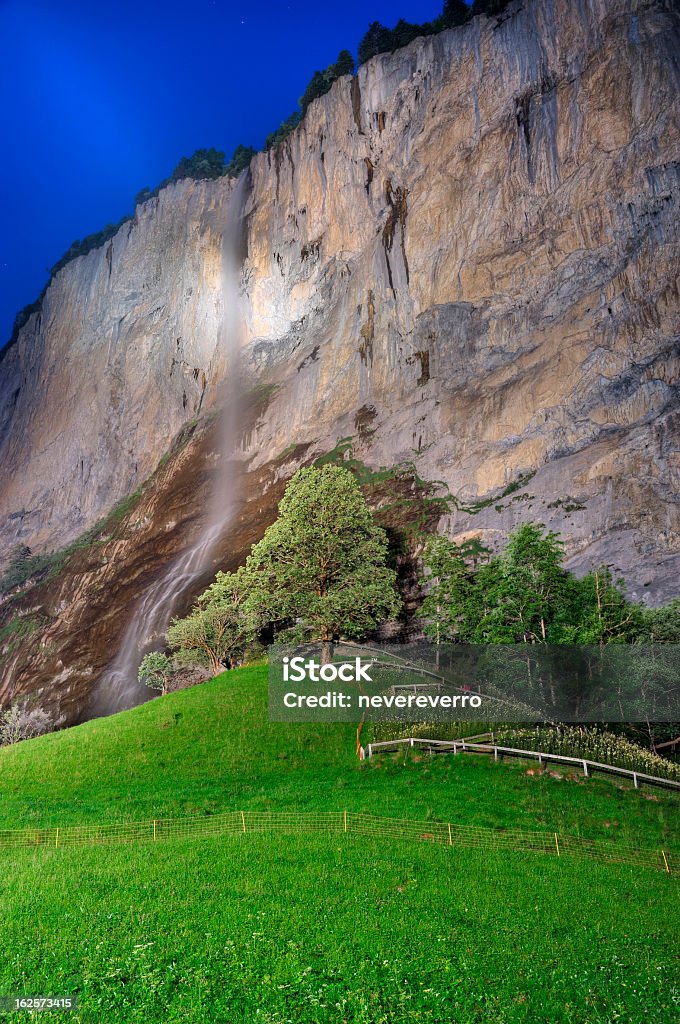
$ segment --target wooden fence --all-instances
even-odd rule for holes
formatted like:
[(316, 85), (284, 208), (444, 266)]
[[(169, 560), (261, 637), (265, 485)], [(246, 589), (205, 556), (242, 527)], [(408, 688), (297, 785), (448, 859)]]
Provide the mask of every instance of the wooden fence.
[(0, 849), (49, 847), (57, 850), (62, 848), (161, 841), (261, 833), (297, 834), (304, 833), (339, 834), (440, 844), (444, 846), (539, 853), (554, 856), (573, 856), (659, 869), (671, 874), (680, 871), (680, 860), (668, 850), (638, 847), (613, 841), (601, 841), (552, 832), (493, 828), (436, 821), (412, 821), (340, 810), (312, 812), (282, 811), (235, 811), (198, 817), (127, 822), (105, 825), (85, 825), (0, 831)]
[[(370, 743), (366, 749), (366, 755), (370, 757), (379, 752), (395, 751), (401, 746), (412, 747), (419, 746), (431, 753), (456, 753), (462, 752), (493, 754), (494, 760), (500, 760), (505, 756), (537, 760), (540, 765), (551, 762), (572, 765), (580, 769), (586, 777), (597, 772), (622, 776), (631, 779), (636, 789), (643, 783), (649, 785), (680, 791), (680, 782), (582, 758), (503, 746), (495, 743), (492, 732), (473, 737), (450, 741), (413, 737)], [(481, 738), (485, 742), (478, 742)]]

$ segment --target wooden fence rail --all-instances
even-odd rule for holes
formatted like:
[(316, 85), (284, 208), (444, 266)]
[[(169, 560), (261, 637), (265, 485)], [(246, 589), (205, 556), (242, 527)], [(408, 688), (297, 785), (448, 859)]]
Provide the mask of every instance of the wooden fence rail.
[(235, 811), (198, 817), (123, 822), (118, 824), (66, 826), (0, 831), (0, 849), (48, 847), (60, 850), (67, 847), (95, 846), (221, 836), (239, 836), (262, 833), (298, 834), (303, 833), (340, 834), (433, 843), (454, 847), (541, 853), (556, 856), (573, 856), (659, 869), (671, 874), (680, 871), (680, 860), (668, 849), (642, 848), (619, 842), (591, 840), (579, 836), (514, 829), (499, 829), (437, 821), (413, 821), (338, 810), (311, 812), (285, 811)]
[(636, 789), (641, 783), (680, 791), (680, 781), (653, 776), (637, 771), (594, 761), (584, 758), (503, 746), (495, 743), (492, 734), (484, 734), (491, 737), (491, 742), (475, 742), (482, 737), (476, 737), (447, 741), (414, 737), (369, 743), (366, 752), (368, 758), (379, 752), (395, 750), (400, 746), (414, 747), (418, 745), (433, 752), (466, 752), (492, 754), (496, 761), (505, 756), (537, 760), (540, 766), (543, 762), (562, 763), (579, 767), (587, 778), (591, 772), (598, 772), (631, 778)]

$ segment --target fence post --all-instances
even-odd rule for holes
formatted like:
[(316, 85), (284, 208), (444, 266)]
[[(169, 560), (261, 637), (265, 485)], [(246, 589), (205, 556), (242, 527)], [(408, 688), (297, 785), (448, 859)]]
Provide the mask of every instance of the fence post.
[(372, 745), (370, 742), (368, 745), (368, 757), (370, 758), (372, 755)]
[(663, 849), (661, 850), (666, 872), (670, 874), (670, 869), (665, 852)]
[(556, 850), (557, 856), (560, 856), (560, 851), (557, 832), (556, 834), (555, 832), (554, 835)]
[(153, 838), (155, 842), (157, 838), (157, 823), (155, 818), (153, 821)]
[(584, 775), (585, 777), (589, 777), (587, 763), (584, 759), (583, 762), (583, 769)]
[(348, 829), (347, 828), (347, 813), (346, 809), (343, 813), (343, 817), (344, 831), (346, 833)]
[(449, 822), (448, 827), (449, 845), (452, 845), (452, 838), (451, 825)]
[(59, 827), (56, 828), (55, 841), (55, 848), (57, 848), (59, 844)]
[(636, 772), (633, 772), (633, 776), (634, 786), (635, 788), (639, 788), (639, 786)]
[(241, 810), (242, 825), (242, 829), (244, 833), (246, 832), (246, 828), (244, 812), (242, 811)]

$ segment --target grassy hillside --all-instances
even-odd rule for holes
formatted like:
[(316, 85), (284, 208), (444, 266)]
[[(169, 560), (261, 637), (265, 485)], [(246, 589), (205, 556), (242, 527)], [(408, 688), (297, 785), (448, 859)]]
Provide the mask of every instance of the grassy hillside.
[(644, 845), (679, 845), (678, 798), (672, 794), (631, 790), (627, 784), (600, 778), (587, 779), (527, 775), (528, 765), (495, 764), (487, 758), (402, 755), (361, 763), (355, 758), (354, 726), (267, 723), (265, 667), (254, 667), (223, 675), (206, 684), (158, 699), (131, 711), (0, 750), (0, 828), (73, 824), (210, 813), (235, 809), (351, 810), (421, 819), (431, 816), (455, 822), (499, 827), (546, 828), (601, 839), (617, 837)]
[[(0, 851), (0, 994), (79, 995), (81, 1006), (67, 1021), (323, 1024), (636, 1024), (648, 1018), (664, 1024), (677, 1020), (679, 995), (673, 984), (677, 943), (677, 879), (650, 870), (574, 860), (328, 835), (248, 835), (120, 847)], [(252, 667), (122, 714), (0, 751), (0, 828), (201, 814), (231, 809), (347, 809), (412, 818), (434, 817), (461, 823), (548, 829), (651, 845), (677, 846), (678, 799), (671, 795), (637, 792), (613, 781), (529, 776), (526, 765), (496, 765), (485, 757), (393, 758), (358, 764), (352, 727), (266, 723), (266, 670)]]

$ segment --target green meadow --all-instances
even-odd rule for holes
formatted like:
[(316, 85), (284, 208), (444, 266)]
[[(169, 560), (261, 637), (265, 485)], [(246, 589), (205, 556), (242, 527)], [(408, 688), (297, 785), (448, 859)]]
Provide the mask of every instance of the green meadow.
[[(0, 995), (78, 996), (80, 1008), (64, 1016), (67, 1021), (380, 1024), (487, 1024), (639, 1024), (648, 1019), (665, 1024), (677, 1021), (678, 881), (662, 871), (538, 854), (470, 849), (330, 834), (252, 834), (100, 847), (0, 850)], [(505, 828), (540, 829), (672, 850), (678, 849), (678, 797), (660, 791), (634, 790), (618, 780), (569, 777), (564, 773), (529, 775), (526, 763), (494, 764), (488, 757), (399, 755), (358, 763), (353, 726), (268, 724), (266, 714), (266, 669), (253, 666), (118, 715), (0, 750), (0, 829), (215, 814), (227, 810), (341, 810)], [(7, 1020), (27, 1019), (26, 1011), (6, 1015)]]

